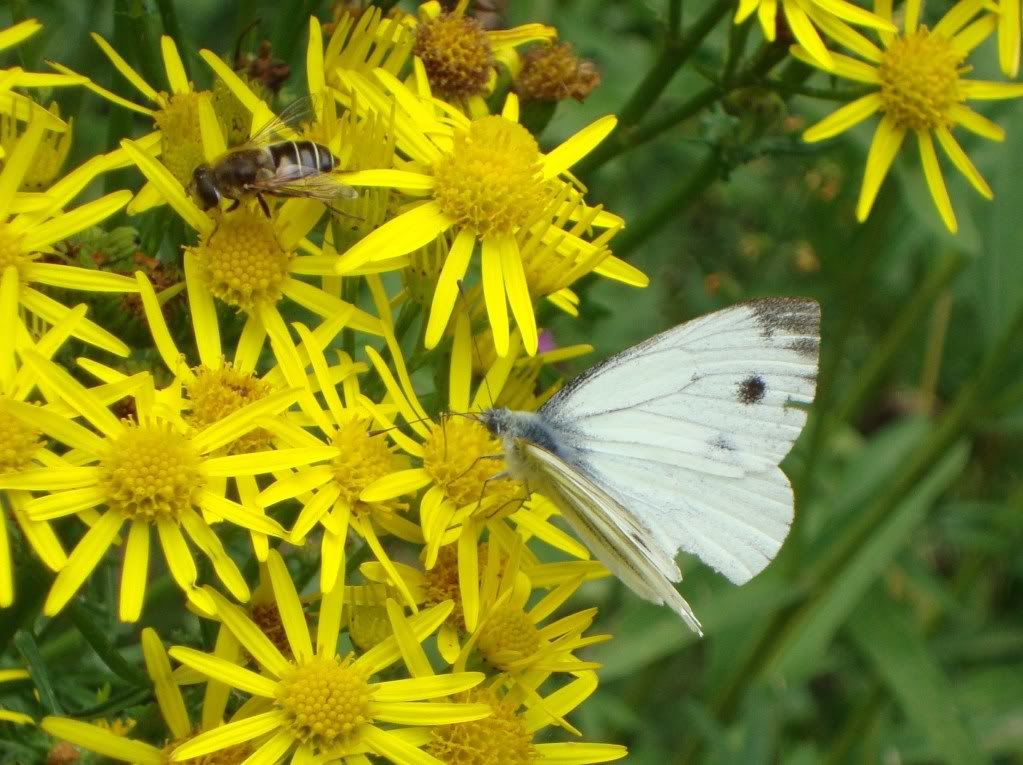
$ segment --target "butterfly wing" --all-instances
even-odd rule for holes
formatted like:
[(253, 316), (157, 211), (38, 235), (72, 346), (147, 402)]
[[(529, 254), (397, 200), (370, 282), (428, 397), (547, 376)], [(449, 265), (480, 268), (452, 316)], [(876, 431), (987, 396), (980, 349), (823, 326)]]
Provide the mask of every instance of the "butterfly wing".
[(770, 563), (786, 537), (793, 515), (793, 494), (787, 478), (778, 466), (802, 430), (815, 391), (819, 337), (819, 305), (810, 299), (772, 298), (741, 304), (682, 324), (608, 359), (570, 382), (538, 412), (566, 446), (561, 456), (652, 533), (650, 546), (659, 548), (656, 555), (673, 557), (680, 548), (692, 553), (736, 583), (744, 583)]
[(665, 603), (677, 612), (696, 633), (702, 634), (700, 624), (691, 608), (672, 583), (682, 578), (673, 556), (651, 542), (655, 537), (638, 517), (624, 510), (618, 502), (591, 480), (555, 455), (535, 444), (523, 441), (519, 457), (534, 486), (557, 505), (563, 516), (591, 551), (624, 583), (640, 596), (655, 603)]

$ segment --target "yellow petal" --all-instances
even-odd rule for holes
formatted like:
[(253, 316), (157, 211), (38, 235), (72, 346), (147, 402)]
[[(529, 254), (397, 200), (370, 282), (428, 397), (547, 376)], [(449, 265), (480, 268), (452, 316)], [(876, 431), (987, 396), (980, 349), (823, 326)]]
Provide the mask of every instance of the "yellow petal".
[[(0, 218), (5, 218), (9, 211), (15, 195), (23, 180), (26, 173), (33, 163), (38, 148), (41, 142), (45, 127), (42, 120), (34, 118), (29, 121), (28, 127), (11, 150), (10, 155), (6, 158), (3, 169), (0, 173)], [(33, 109), (33, 115), (38, 113)]]
[(518, 245), (514, 237), (507, 236), (501, 238), (497, 244), (500, 248), (503, 277), (509, 304), (521, 335), (524, 348), (530, 356), (535, 355), (538, 347), (538, 334), (532, 301), (527, 282)]
[(814, 142), (830, 138), (849, 129), (858, 124), (878, 111), (882, 104), (882, 99), (879, 93), (871, 93), (845, 105), (806, 130), (803, 134), (804, 141)]
[(0, 31), (0, 51), (16, 45), (35, 34), (42, 29), (42, 25), (37, 19), (27, 19), (20, 22)]
[(496, 354), (502, 357), (507, 356), (509, 345), (509, 323), (500, 246), (492, 239), (485, 239), (482, 248), (482, 277), (484, 297)]
[(946, 127), (938, 127), (935, 132), (940, 144), (948, 157), (970, 182), (979, 193), (989, 200), (993, 198), (993, 191), (970, 160), (968, 156)]
[(567, 139), (543, 158), (543, 177), (547, 179), (552, 178), (566, 171), (595, 148), (613, 131), (617, 124), (617, 118), (613, 115), (605, 115), (582, 129)]
[(360, 495), (360, 500), (369, 503), (383, 502), (401, 496), (413, 493), (430, 484), (433, 478), (422, 468), (412, 468), (391, 473), (375, 481), (364, 489)]
[(109, 729), (81, 721), (57, 717), (46, 717), (40, 723), (40, 727), (55, 739), (68, 741), (96, 754), (141, 765), (160, 765), (165, 762), (163, 755), (160, 749), (141, 741), (137, 741), (115, 734)]
[(289, 571), (277, 550), (271, 550), (267, 560), (271, 583), (281, 622), (296, 661), (300, 663), (313, 657), (313, 649), (302, 604)]
[(154, 184), (166, 200), (187, 223), (200, 233), (206, 235), (212, 232), (214, 224), (210, 217), (199, 208), (185, 191), (182, 185), (163, 164), (159, 162), (131, 140), (123, 139), (120, 144), (150, 182)]
[(278, 683), (267, 677), (237, 665), (220, 657), (182, 646), (175, 646), (169, 649), (169, 655), (180, 663), (209, 678), (217, 680), (244, 692), (267, 698), (273, 698), (277, 695)]
[(191, 89), (185, 69), (173, 39), (167, 35), (163, 35), (160, 42), (162, 55), (169, 85), (173, 94), (182, 94), (189, 93)]
[(112, 293), (135, 293), (138, 288), (135, 280), (117, 273), (54, 263), (30, 262), (21, 268), (26, 281), (67, 289)]
[(160, 711), (171, 733), (177, 738), (182, 738), (192, 733), (192, 728), (182, 695), (174, 679), (167, 653), (155, 630), (148, 627), (142, 630), (141, 641), (147, 672), (152, 680)]
[(918, 146), (926, 180), (934, 202), (944, 223), (951, 233), (955, 233), (957, 229), (957, 223), (930, 134), (926, 131), (917, 131)]
[(174, 750), (171, 757), (175, 761), (181, 761), (219, 751), (252, 740), (282, 727), (286, 724), (280, 712), (275, 710), (233, 721), (212, 730), (198, 734)]
[(100, 47), (120, 73), (145, 96), (152, 102), (161, 104), (161, 99), (158, 93), (120, 56), (106, 40), (96, 33), (91, 33), (92, 38)]
[(886, 115), (879, 122), (869, 149), (863, 181), (856, 211), (857, 219), (862, 222), (868, 215), (882, 183), (898, 152), (905, 134), (905, 129), (896, 127), (893, 120)]
[(214, 601), (217, 614), (226, 626), (257, 662), (274, 676), (278, 678), (287, 673), (293, 665), (281, 653), (257, 625), (248, 618), (242, 610), (228, 601), (218, 593), (211, 590), (210, 594)]
[[(136, 622), (140, 617), (144, 600), (148, 575), (150, 544), (150, 531), (148, 522), (135, 520), (131, 524), (127, 540), (120, 588), (119, 617), (122, 622)], [(170, 724), (169, 714), (173, 716), (174, 710), (164, 711), (165, 720)], [(156, 678), (150, 668), (150, 676)], [(161, 690), (157, 686), (158, 697)], [(190, 726), (185, 726), (186, 734)], [(161, 701), (161, 711), (164, 706)]]
[(456, 694), (478, 686), (485, 678), (485, 674), (478, 672), (462, 672), (442, 675), (417, 675), (413, 678), (381, 682), (374, 685), (374, 702), (409, 701), (426, 700)]
[(372, 260), (384, 257), (390, 258), (406, 254), (426, 245), (453, 225), (453, 221), (443, 214), (436, 202), (425, 202), (395, 217), (373, 231), (342, 254), (336, 266), (338, 273), (343, 274), (351, 272)]
[(66, 566), (58, 573), (45, 602), (44, 613), (49, 616), (53, 616), (61, 610), (93, 571), (119, 532), (124, 521), (123, 517), (118, 511), (108, 510), (89, 530), (78, 543), (68, 559)]

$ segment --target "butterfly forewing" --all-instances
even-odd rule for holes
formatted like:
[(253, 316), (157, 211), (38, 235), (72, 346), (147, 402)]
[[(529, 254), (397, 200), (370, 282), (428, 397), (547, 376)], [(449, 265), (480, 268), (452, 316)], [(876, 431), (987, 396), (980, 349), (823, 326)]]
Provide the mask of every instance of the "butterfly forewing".
[(787, 478), (778, 466), (802, 430), (815, 390), (819, 336), (819, 306), (810, 299), (772, 298), (746, 303), (688, 322), (618, 354), (573, 380), (538, 412), (569, 448), (564, 452), (571, 465), (650, 529), (659, 554), (671, 557), (681, 548), (693, 553), (737, 583), (746, 582), (774, 558), (789, 529), (793, 513), (793, 497)]

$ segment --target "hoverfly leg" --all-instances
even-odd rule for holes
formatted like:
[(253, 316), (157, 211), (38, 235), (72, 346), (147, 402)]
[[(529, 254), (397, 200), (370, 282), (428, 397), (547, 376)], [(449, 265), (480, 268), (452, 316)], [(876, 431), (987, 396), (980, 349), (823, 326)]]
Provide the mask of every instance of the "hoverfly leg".
[(262, 210), (268, 219), (272, 217), (269, 205), (262, 194), (257, 193), (256, 198)]
[(241, 199), (233, 199), (231, 205), (227, 208), (227, 212), (233, 212), (239, 207), (241, 203)]

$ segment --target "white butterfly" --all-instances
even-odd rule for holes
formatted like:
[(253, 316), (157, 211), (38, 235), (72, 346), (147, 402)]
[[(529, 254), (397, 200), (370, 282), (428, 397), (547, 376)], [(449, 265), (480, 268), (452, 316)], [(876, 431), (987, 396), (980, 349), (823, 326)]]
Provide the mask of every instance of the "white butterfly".
[(805, 298), (768, 298), (748, 302), (689, 321), (619, 353), (576, 377), (535, 413), (492, 408), (480, 413), (480, 421), (503, 442), (509, 472), (554, 501), (577, 534), (606, 566), (643, 599), (672, 606), (692, 629), (702, 634), (699, 622), (673, 584), (682, 578), (674, 558), (680, 549), (689, 551), (739, 585), (749, 580), (774, 558), (786, 536), (793, 517), (793, 492), (779, 465), (802, 430), (816, 390), (820, 305)]

